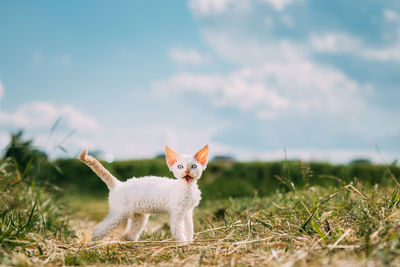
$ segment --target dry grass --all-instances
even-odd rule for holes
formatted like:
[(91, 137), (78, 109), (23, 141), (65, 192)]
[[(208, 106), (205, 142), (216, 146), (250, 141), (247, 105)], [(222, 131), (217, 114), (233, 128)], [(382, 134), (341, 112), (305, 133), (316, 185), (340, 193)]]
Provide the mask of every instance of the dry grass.
[(6, 264), (13, 264), (112, 265), (119, 264), (140, 265), (183, 266), (201, 265), (210, 266), (310, 266), (333, 265), (358, 266), (362, 265), (377, 266), (400, 266), (400, 211), (398, 206), (400, 195), (397, 189), (383, 188), (365, 188), (360, 184), (333, 189), (313, 188), (295, 193), (277, 193), (267, 198), (257, 198), (231, 199), (203, 203), (195, 212), (195, 240), (189, 244), (178, 244), (171, 239), (166, 218), (162, 216), (155, 216), (138, 242), (129, 242), (120, 240), (121, 230), (117, 230), (106, 240), (99, 242), (90, 242), (90, 230), (107, 209), (106, 202), (85, 199), (84, 204), (77, 199), (71, 203), (81, 208), (80, 216), (71, 221), (73, 227), (76, 231), (76, 236), (64, 242), (56, 239), (46, 240), (30, 248), (24, 253), (14, 254)]

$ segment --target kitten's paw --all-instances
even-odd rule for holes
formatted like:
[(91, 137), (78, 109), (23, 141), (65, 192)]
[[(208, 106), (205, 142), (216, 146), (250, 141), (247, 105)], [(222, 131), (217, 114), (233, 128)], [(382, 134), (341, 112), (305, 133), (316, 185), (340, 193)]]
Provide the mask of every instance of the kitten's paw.
[(193, 241), (193, 234), (190, 234), (186, 233), (185, 235), (186, 241), (191, 242)]
[(193, 240), (190, 241), (188, 240), (184, 241), (183, 241), (179, 244), (186, 245), (187, 246), (192, 244), (193, 242), (192, 243)]
[(180, 238), (175, 238), (175, 241), (179, 243), (186, 243), (187, 242), (186, 238), (182, 237), (178, 237)]

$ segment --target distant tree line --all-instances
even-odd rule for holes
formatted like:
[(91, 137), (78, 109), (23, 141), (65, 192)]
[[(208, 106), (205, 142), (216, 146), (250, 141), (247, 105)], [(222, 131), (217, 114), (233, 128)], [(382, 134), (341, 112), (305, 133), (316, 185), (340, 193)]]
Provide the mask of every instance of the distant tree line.
[[(369, 185), (379, 184), (384, 185), (392, 183), (392, 176), (400, 178), (400, 168), (394, 165), (388, 166), (376, 165), (364, 160), (356, 161), (351, 164), (341, 165), (334, 165), (327, 163), (292, 161), (260, 162), (237, 162), (232, 158), (225, 158), (221, 157), (210, 162), (199, 183), (204, 198), (211, 199), (234, 197), (252, 196), (256, 194), (260, 196), (265, 196), (277, 190), (288, 191), (317, 185), (322, 186), (335, 186), (356, 181), (360, 181)], [(49, 161), (46, 154), (39, 149), (32, 146), (32, 140), (24, 140), (22, 131), (12, 135), (10, 143), (5, 150), (4, 157), (11, 158), (16, 162), (20, 172), (31, 171), (43, 181), (53, 183), (63, 188), (79, 193), (98, 195), (102, 197), (108, 193), (106, 186), (89, 168), (78, 160), (73, 158)], [(113, 174), (121, 180), (125, 180), (133, 176), (138, 177), (150, 175), (173, 177), (165, 163), (165, 158), (160, 156), (153, 159), (116, 161), (111, 163), (102, 162)]]

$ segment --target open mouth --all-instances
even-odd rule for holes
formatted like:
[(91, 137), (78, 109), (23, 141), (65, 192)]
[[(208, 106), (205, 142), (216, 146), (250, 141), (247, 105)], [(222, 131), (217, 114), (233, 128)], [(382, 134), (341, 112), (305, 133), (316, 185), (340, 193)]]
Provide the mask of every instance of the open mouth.
[(194, 178), (189, 175), (185, 175), (183, 178), (188, 182), (189, 182)]

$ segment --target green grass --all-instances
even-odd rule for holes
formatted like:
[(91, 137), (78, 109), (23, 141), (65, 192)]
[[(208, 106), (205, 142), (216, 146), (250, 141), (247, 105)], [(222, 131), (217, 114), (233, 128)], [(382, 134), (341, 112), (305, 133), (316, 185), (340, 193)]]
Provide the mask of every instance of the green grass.
[[(21, 173), (12, 161), (0, 161), (0, 200), (1, 204), (0, 223), (0, 262), (4, 265), (77, 265), (121, 264), (140, 265), (194, 265), (275, 266), (280, 264), (290, 266), (357, 265), (400, 266), (400, 193), (395, 177), (381, 185), (375, 185), (356, 179), (350, 184), (335, 177), (335, 185), (311, 186), (308, 182), (312, 170), (305, 168), (302, 173), (305, 186), (297, 188), (289, 175), (276, 178), (285, 186), (266, 196), (260, 196), (255, 189), (250, 197), (227, 198), (215, 200), (206, 198), (195, 211), (195, 240), (189, 244), (176, 243), (171, 239), (167, 216), (152, 216), (145, 232), (138, 242), (121, 241), (122, 229), (117, 230), (101, 242), (90, 242), (91, 229), (108, 212), (106, 198), (79, 194), (65, 196), (59, 200), (57, 190), (44, 184), (38, 186), (30, 175)], [(63, 203), (69, 204), (66, 209)]]
[[(14, 135), (5, 153), (6, 159), (0, 160), (0, 265), (10, 266), (45, 265), (159, 265), (174, 266), (178, 265), (235, 266), (308, 266), (337, 265), (400, 266), (400, 185), (395, 177), (400, 177), (400, 168), (394, 164), (387, 166), (362, 163), (336, 166), (324, 163), (284, 162), (210, 163), (199, 184), (203, 194), (203, 200), (194, 213), (195, 231), (194, 241), (189, 244), (175, 243), (171, 237), (167, 216), (153, 215), (139, 242), (127, 242), (121, 240), (123, 228), (118, 229), (100, 242), (90, 242), (91, 229), (107, 214), (106, 187), (85, 165), (74, 159), (49, 161), (44, 153), (31, 146), (32, 140), (22, 141), (22, 131)], [(163, 160), (124, 161), (106, 165), (113, 173), (122, 178), (145, 175), (170, 175)], [(51, 185), (52, 181), (64, 190)]]
[[(54, 255), (48, 263), (69, 265), (128, 264), (138, 265), (155, 264), (175, 265), (179, 264), (200, 265), (271, 265), (284, 264), (302, 266), (319, 266), (323, 264), (355, 264), (390, 265), (394, 266), (400, 264), (400, 212), (399, 208), (400, 194), (397, 188), (364, 187), (361, 183), (356, 183), (337, 188), (312, 187), (298, 192), (281, 193), (277, 192), (269, 197), (258, 197), (209, 201), (204, 203), (195, 211), (195, 241), (190, 244), (181, 244), (173, 242), (165, 218), (156, 217), (155, 221), (162, 226), (154, 232), (146, 231), (139, 242), (127, 242), (120, 239), (120, 232), (113, 233), (113, 237), (100, 242), (89, 242), (89, 231), (98, 219), (98, 214), (84, 212), (79, 215), (84, 224), (77, 227), (78, 233), (76, 238), (67, 243), (57, 240), (48, 240), (58, 244), (58, 248), (40, 255), (29, 255), (27, 260), (39, 263)], [(107, 207), (103, 201), (93, 200), (89, 205), (101, 209), (105, 214)]]
[(69, 223), (67, 215), (62, 203), (56, 196), (56, 188), (49, 186), (40, 185), (36, 184), (34, 179), (28, 175), (28, 171), (21, 173), (15, 161), (8, 159), (0, 161), (0, 261), (4, 264), (11, 264), (19, 261), (20, 258), (25, 260), (27, 256), (35, 257), (46, 254), (47, 250), (46, 240), (53, 239), (63, 241), (73, 233), (68, 230)]

